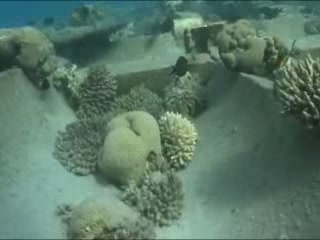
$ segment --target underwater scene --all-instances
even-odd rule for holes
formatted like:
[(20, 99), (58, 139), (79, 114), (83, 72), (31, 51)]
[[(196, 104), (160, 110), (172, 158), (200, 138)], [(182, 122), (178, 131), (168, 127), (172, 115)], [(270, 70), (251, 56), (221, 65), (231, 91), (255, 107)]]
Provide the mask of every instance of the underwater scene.
[(320, 1), (163, 1), (0, 1), (0, 239), (279, 239), (320, 239)]

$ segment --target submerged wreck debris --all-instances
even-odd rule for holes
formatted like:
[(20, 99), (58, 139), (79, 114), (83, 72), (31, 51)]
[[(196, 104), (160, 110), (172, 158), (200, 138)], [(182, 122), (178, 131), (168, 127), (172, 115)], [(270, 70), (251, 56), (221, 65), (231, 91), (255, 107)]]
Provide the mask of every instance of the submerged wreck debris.
[(111, 118), (106, 116), (102, 117), (82, 120), (71, 123), (67, 125), (65, 131), (58, 132), (58, 135), (55, 142), (55, 147), (53, 155), (61, 164), (65, 169), (77, 175), (87, 175), (95, 172), (98, 160), (98, 156), (103, 144), (106, 134), (106, 128), (107, 124)]
[(71, 213), (68, 214), (68, 220), (63, 222), (66, 223), (68, 235), (68, 239), (99, 239), (103, 240), (116, 239), (155, 239), (156, 235), (154, 227), (151, 222), (142, 217), (136, 212), (118, 199), (105, 194), (100, 194), (85, 199), (77, 205), (73, 207)]
[(78, 97), (79, 99), (79, 108), (77, 111), (77, 115), (80, 119), (93, 117), (96, 116), (101, 116), (107, 113), (110, 108), (110, 104), (116, 96), (117, 87), (117, 83), (113, 75), (109, 71), (106, 66), (102, 65), (97, 65), (90, 68), (88, 72), (87, 76), (83, 83), (79, 87)]
[(55, 55), (55, 51), (52, 43), (48, 40), (44, 34), (32, 27), (22, 27), (24, 28), (0, 29), (0, 70), (4, 70), (12, 67), (13, 66), (17, 66), (21, 68), (35, 86), (44, 90), (48, 89), (50, 85), (46, 77), (51, 73), (52, 69), (51, 57)]
[(281, 78), (275, 81), (274, 86), (274, 93), (282, 107), (282, 113), (291, 114), (293, 115), (309, 128), (313, 128), (318, 126), (320, 121), (320, 59), (314, 59), (308, 54), (307, 57), (294, 63), (292, 61), (287, 63), (281, 74)]
[(180, 77), (176, 77), (176, 80), (171, 82), (165, 89), (164, 100), (165, 109), (168, 111), (176, 112), (181, 114), (185, 116), (191, 116), (193, 117), (202, 112), (206, 105), (206, 94), (205, 87), (201, 85), (201, 80), (196, 74), (192, 74), (188, 72), (184, 76)]
[(320, 34), (320, 21), (318, 20), (309, 20), (304, 23), (304, 32), (309, 35), (311, 35)]
[(250, 25), (248, 21), (240, 20), (231, 24), (225, 24), (223, 28), (214, 41), (218, 47), (221, 60), (228, 69), (234, 71), (254, 74), (255, 73), (271, 72), (277, 69), (279, 62), (281, 62), (288, 52), (288, 50), (282, 42), (278, 38), (272, 37), (267, 37), (267, 38), (258, 36), (256, 30)]
[(122, 200), (128, 205), (133, 207), (144, 217), (151, 221), (158, 226), (167, 226), (181, 217), (184, 204), (184, 196), (182, 183), (174, 170), (170, 170), (163, 173), (159, 171), (155, 171), (145, 176), (141, 185), (139, 185), (132, 181), (123, 191)]
[(111, 34), (109, 38), (110, 42), (114, 42), (123, 40), (129, 38), (129, 37), (134, 35), (135, 33), (134, 27), (134, 23), (132, 21), (125, 26), (114, 33)]
[(54, 29), (44, 29), (43, 32), (54, 45), (58, 50), (64, 46), (70, 46), (75, 45), (78, 43), (82, 43), (87, 42), (96, 43), (99, 39), (104, 42), (107, 43), (110, 36), (119, 30), (123, 29), (123, 28), (127, 27), (128, 23), (114, 23), (106, 22), (102, 21), (94, 26), (69, 27), (58, 30)]
[(104, 19), (104, 18), (106, 14), (104, 10), (100, 7), (94, 4), (81, 4), (83, 5), (79, 7), (75, 9), (74, 9), (70, 16), (69, 23), (72, 26), (81, 26), (92, 25)]
[(173, 168), (177, 170), (185, 168), (189, 163), (192, 160), (198, 138), (198, 134), (196, 129), (194, 125), (190, 121), (179, 114), (171, 112), (167, 112), (159, 119), (159, 125), (163, 150), (163, 154), (165, 158), (168, 162), (171, 168)]
[(131, 111), (144, 111), (149, 113), (157, 119), (158, 119), (160, 115), (164, 113), (163, 100), (158, 95), (147, 88), (143, 84), (138, 86), (134, 87), (128, 93), (123, 95), (116, 98), (115, 101), (110, 104), (110, 111), (115, 115)]
[(161, 154), (161, 144), (159, 127), (156, 119), (146, 112), (138, 111), (132, 111), (117, 116), (110, 121), (107, 126), (107, 133), (98, 163), (99, 171), (110, 180), (119, 185), (120, 186), (128, 184), (129, 180), (132, 180), (138, 183), (140, 183), (145, 171), (147, 158), (151, 151), (159, 155)]
[(52, 28), (48, 28), (42, 29), (42, 31), (52, 43), (54, 46), (58, 55), (66, 58), (79, 65), (80, 67), (80, 64), (85, 65), (90, 63), (94, 60), (96, 56), (100, 56), (102, 52), (110, 47), (111, 42), (110, 38), (123, 29), (127, 27), (128, 23), (124, 22), (118, 23), (114, 23), (107, 21), (101, 21), (94, 25), (74, 27)]

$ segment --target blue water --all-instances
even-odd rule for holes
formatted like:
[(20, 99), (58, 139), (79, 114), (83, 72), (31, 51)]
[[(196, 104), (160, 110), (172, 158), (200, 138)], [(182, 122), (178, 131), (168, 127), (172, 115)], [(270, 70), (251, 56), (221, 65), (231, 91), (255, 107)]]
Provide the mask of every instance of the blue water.
[[(37, 22), (41, 20), (46, 17), (54, 17), (57, 22), (66, 20), (71, 13), (73, 9), (79, 6), (83, 3), (93, 3), (98, 1), (0, 1), (0, 28), (7, 27), (16, 27), (23, 26), (27, 25), (28, 21), (32, 20)], [(140, 6), (144, 6), (153, 2), (151, 1), (105, 1), (104, 3), (111, 8), (119, 9), (120, 10), (124, 8), (135, 8)]]

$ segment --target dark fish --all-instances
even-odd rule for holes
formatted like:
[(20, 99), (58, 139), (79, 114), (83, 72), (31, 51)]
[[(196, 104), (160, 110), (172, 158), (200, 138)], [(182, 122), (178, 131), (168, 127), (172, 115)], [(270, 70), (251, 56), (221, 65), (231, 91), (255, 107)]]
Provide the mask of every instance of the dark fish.
[(172, 65), (172, 70), (169, 75), (175, 74), (176, 75), (180, 77), (185, 75), (188, 70), (189, 66), (188, 61), (184, 56), (180, 56), (177, 60), (175, 65), (173, 67)]

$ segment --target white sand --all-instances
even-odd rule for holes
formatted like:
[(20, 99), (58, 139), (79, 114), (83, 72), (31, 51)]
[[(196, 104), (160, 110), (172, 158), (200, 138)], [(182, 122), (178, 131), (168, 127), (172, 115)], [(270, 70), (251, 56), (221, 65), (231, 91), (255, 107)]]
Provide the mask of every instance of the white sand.
[[(320, 231), (316, 228), (319, 224), (319, 187), (320, 171), (319, 151), (320, 137), (307, 131), (302, 130), (299, 125), (289, 119), (285, 119), (280, 116), (278, 107), (274, 102), (270, 90), (264, 89), (245, 78), (239, 79), (218, 77), (212, 83), (211, 108), (197, 120), (196, 124), (200, 137), (194, 161), (183, 174), (187, 197), (185, 213), (180, 227), (162, 231), (164, 237), (185, 238), (283, 238), (291, 237), (300, 238), (319, 237)], [(217, 94), (222, 89), (222, 93)]]
[[(200, 137), (194, 161), (187, 170), (181, 173), (186, 191), (186, 206), (182, 219), (175, 225), (158, 231), (158, 238), (257, 238), (316, 237), (320, 235), (318, 228), (320, 212), (319, 205), (319, 150), (320, 138), (309, 132), (303, 130), (294, 121), (280, 117), (278, 106), (273, 102), (271, 92), (243, 77), (239, 79), (233, 75), (217, 71), (210, 85), (210, 109), (197, 119), (196, 124)], [(61, 223), (54, 213), (57, 204), (78, 202), (86, 197), (100, 191), (108, 191), (112, 196), (117, 191), (111, 186), (104, 186), (92, 177), (77, 177), (66, 171), (52, 156), (53, 143), (58, 129), (63, 129), (66, 124), (75, 118), (59, 95), (53, 90), (46, 94), (39, 94), (18, 69), (0, 74), (0, 108), (1, 132), (0, 149), (1, 155), (0, 238), (63, 238)]]
[(55, 215), (55, 211), (58, 204), (78, 202), (85, 197), (100, 191), (109, 191), (112, 195), (113, 187), (105, 187), (97, 183), (94, 177), (77, 177), (66, 171), (52, 156), (52, 152), (57, 131), (64, 129), (65, 125), (75, 119), (74, 115), (59, 95), (53, 89), (45, 94), (39, 93), (24, 76), (20, 70), (11, 70), (0, 74), (0, 125), (1, 129), (0, 146), (0, 159), (1, 165), (0, 172), (1, 176), (0, 181), (0, 238), (30, 239), (63, 238), (60, 221)]

